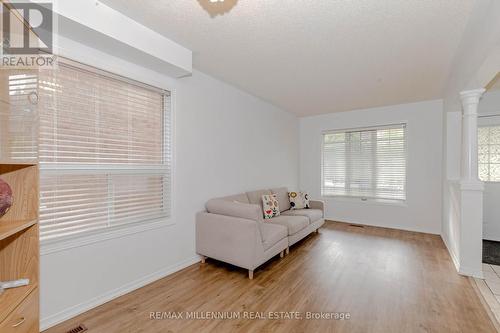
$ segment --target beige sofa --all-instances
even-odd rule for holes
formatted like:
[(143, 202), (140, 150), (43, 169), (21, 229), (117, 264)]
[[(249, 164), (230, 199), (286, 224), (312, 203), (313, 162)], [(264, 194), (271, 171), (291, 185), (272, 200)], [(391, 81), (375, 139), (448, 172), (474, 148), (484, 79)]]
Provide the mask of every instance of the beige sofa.
[[(206, 211), (198, 213), (196, 217), (196, 249), (198, 254), (202, 256), (202, 262), (208, 257), (229, 263), (249, 270), (249, 279), (253, 279), (253, 270), (279, 253), (282, 257), (289, 252), (289, 247), (313, 232), (318, 230), (324, 223), (324, 206), (322, 201), (310, 201), (310, 209), (290, 210), (290, 205), (288, 197), (288, 189), (283, 187), (269, 190), (262, 190), (244, 193), (226, 197), (209, 200), (206, 204)], [(266, 194), (277, 194), (281, 215), (271, 219), (263, 220), (262, 196)]]

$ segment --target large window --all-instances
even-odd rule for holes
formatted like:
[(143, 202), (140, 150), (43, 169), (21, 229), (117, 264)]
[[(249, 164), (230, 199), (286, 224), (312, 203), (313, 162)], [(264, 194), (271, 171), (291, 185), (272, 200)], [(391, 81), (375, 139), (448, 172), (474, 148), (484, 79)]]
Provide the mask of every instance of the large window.
[(322, 196), (340, 196), (400, 200), (406, 200), (406, 126), (402, 124), (374, 128), (345, 130), (327, 132), (323, 134), (322, 155)]
[(170, 217), (170, 173), (171, 167), (170, 94), (166, 91), (158, 89), (77, 64), (61, 62), (56, 70), (39, 72), (39, 160), (41, 172), (40, 191), (40, 231), (42, 240), (47, 240), (98, 232), (119, 226), (156, 221)]
[(482, 181), (493, 182), (500, 182), (500, 124), (495, 126), (490, 126), (480, 127), (478, 131), (479, 155), (479, 177)]

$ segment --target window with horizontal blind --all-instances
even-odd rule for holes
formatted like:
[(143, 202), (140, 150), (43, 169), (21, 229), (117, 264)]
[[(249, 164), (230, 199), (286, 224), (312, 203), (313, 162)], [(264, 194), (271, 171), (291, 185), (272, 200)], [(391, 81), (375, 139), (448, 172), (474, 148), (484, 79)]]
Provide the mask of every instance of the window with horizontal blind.
[(170, 124), (170, 94), (166, 91), (151, 87), (86, 66), (61, 61), (57, 70), (40, 71), (38, 79), (39, 85), (39, 123), (40, 205), (40, 236), (42, 240), (51, 240), (105, 231), (115, 227), (139, 223), (155, 222), (170, 216), (171, 135)]
[(322, 196), (339, 196), (397, 200), (406, 201), (406, 124), (401, 124), (372, 128), (332, 131), (323, 133), (322, 154)]
[(486, 182), (500, 182), (500, 125), (496, 125), (494, 126), (489, 126), (479, 127), (478, 132), (478, 150), (479, 154), (478, 158), (479, 162), (479, 179)]

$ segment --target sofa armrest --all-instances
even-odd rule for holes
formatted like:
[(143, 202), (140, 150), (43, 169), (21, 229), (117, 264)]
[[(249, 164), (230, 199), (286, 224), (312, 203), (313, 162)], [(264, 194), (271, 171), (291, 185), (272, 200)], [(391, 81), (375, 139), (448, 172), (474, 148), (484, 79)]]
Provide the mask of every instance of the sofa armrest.
[(313, 209), (319, 209), (323, 211), (323, 217), (324, 215), (324, 203), (323, 201), (315, 200), (310, 200), (309, 203), (310, 208)]
[(240, 218), (247, 219), (259, 222), (263, 222), (263, 215), (262, 208), (258, 205), (254, 204), (250, 204), (235, 202), (219, 199), (210, 199), (206, 204), (206, 208), (209, 213), (224, 215)]
[(262, 238), (257, 221), (224, 215), (215, 214), (204, 212), (199, 212), (196, 217), (196, 250), (198, 254), (226, 262), (248, 269), (254, 269), (257, 264), (258, 254), (263, 251)]

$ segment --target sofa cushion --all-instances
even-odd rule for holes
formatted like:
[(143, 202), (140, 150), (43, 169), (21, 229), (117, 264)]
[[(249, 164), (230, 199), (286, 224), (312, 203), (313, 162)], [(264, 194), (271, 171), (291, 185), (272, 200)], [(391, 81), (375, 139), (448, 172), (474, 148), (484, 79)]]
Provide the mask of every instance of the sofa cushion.
[(309, 205), (309, 195), (305, 192), (290, 192), (289, 195), (289, 199), (292, 211), (294, 209), (299, 209), (310, 208)]
[(240, 193), (242, 194), (238, 194), (225, 197), (219, 199), (221, 199), (227, 201), (243, 203), (247, 203), (246, 204), (250, 203), (246, 194), (247, 193)]
[(276, 194), (273, 194), (269, 195), (263, 195), (262, 198), (264, 219), (268, 219), (276, 217), (280, 215), (280, 209), (278, 200)]
[(246, 192), (248, 199), (251, 204), (257, 204), (261, 206), (259, 207), (263, 207), (262, 200), (262, 196), (264, 195), (268, 195), (272, 194), (270, 190), (257, 190), (259, 191)]
[(281, 225), (268, 223), (263, 223), (261, 229), (262, 237), (265, 250), (269, 249), (281, 240), (288, 236), (288, 232), (287, 228)]
[(271, 189), (271, 192), (276, 195), (279, 203), (280, 211), (281, 212), (285, 211), (290, 209), (290, 202), (288, 194), (288, 189), (285, 187), (281, 187), (283, 188), (279, 188)]
[(299, 209), (295, 210), (290, 210), (282, 213), (283, 215), (292, 216), (304, 216), (309, 218), (310, 222), (311, 223), (312, 223), (323, 218), (323, 213), (321, 210), (317, 209)]
[(267, 219), (265, 224), (269, 223), (282, 225), (288, 228), (288, 235), (292, 235), (298, 232), (308, 226), (310, 222), (308, 218), (303, 216), (282, 215), (268, 220)]

